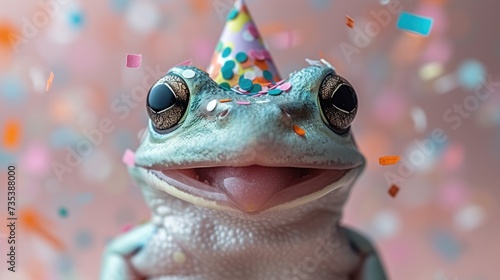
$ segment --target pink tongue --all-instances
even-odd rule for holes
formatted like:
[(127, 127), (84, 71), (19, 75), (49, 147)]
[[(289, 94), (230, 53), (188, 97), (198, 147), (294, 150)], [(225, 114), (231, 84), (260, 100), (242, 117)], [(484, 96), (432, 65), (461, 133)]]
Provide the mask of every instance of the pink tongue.
[(248, 167), (222, 167), (198, 169), (199, 180), (203, 182), (206, 180), (211, 185), (219, 188), (227, 193), (232, 199), (236, 203), (244, 210), (249, 212), (258, 210), (279, 191), (298, 179), (301, 175), (300, 169), (288, 168), (274, 168), (258, 166), (250, 166)]

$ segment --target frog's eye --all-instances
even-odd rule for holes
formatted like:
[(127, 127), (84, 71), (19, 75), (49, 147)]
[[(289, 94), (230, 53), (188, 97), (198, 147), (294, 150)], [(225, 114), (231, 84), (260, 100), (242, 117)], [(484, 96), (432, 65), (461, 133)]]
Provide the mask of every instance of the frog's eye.
[(336, 132), (340, 134), (346, 132), (356, 115), (358, 103), (355, 91), (347, 80), (333, 73), (326, 76), (322, 82), (319, 91), (319, 96), (318, 96), (323, 118), (326, 123)]
[(168, 74), (164, 77), (151, 88), (148, 94), (147, 103), (147, 112), (155, 128), (159, 130), (167, 130), (177, 125), (182, 119), (186, 111), (189, 99), (189, 88), (182, 78), (174, 74)]

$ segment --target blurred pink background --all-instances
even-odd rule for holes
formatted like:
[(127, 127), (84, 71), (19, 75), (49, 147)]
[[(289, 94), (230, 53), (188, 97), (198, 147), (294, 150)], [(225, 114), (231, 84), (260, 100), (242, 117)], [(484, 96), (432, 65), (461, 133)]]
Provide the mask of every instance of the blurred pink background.
[[(500, 162), (500, 26), (498, 1), (434, 0), (347, 1), (335, 0), (274, 1), (248, 0), (247, 4), (283, 76), (306, 66), (304, 58), (317, 59), (323, 56), (357, 88), (360, 110), (353, 127), (359, 145), (368, 160), (367, 170), (355, 186), (345, 209), (345, 223), (361, 230), (376, 242), (391, 279), (417, 280), (498, 280), (500, 253), (500, 189), (498, 185), (498, 166)], [(151, 0), (27, 1), (0, 0), (0, 125), (2, 136), (0, 155), (1, 176), (0, 224), (6, 223), (7, 165), (13, 163), (17, 166), (17, 273), (7, 272), (7, 227), (0, 225), (0, 279), (75, 279), (97, 279), (103, 247), (110, 239), (129, 227), (148, 219), (149, 213), (138, 189), (132, 182), (121, 159), (126, 148), (136, 149), (140, 132), (148, 124), (144, 101), (147, 88), (142, 86), (144, 78), (158, 78), (173, 65), (191, 58), (196, 66), (207, 67), (233, 1), (223, 0), (156, 1)], [(111, 120), (113, 130), (103, 135), (82, 160), (59, 178), (53, 168), (54, 163), (65, 164), (69, 146), (73, 148), (105, 119)], [(389, 13), (389, 5), (395, 5), (405, 11), (433, 18), (434, 26), (429, 37), (417, 36), (396, 28), (397, 14)], [(378, 157), (395, 154), (416, 162), (413, 172), (399, 173), (398, 165), (382, 167), (378, 163)], [(434, 129), (442, 129), (448, 138), (445, 143), (434, 143), (430, 153), (424, 154), (417, 144), (430, 139)], [(142, 53), (143, 61), (141, 69), (125, 68), (126, 53)], [(123, 106), (134, 87), (143, 93), (143, 100), (130, 100), (124, 111), (117, 112), (116, 106)], [(391, 183), (386, 177), (396, 176), (401, 190), (394, 199), (387, 192)], [(359, 33), (367, 29), (372, 30), (366, 44), (357, 44)], [(491, 95), (480, 101), (475, 93), (478, 87), (484, 92), (490, 87)], [(355, 20), (354, 30), (345, 26), (346, 14)], [(51, 88), (46, 92), (46, 82), (51, 72), (55, 74)], [(464, 114), (455, 113), (455, 104), (464, 106)], [(376, 21), (380, 14), (389, 15), (388, 22)], [(424, 155), (421, 161), (415, 158), (415, 150)], [(347, 45), (352, 54), (341, 51)]]

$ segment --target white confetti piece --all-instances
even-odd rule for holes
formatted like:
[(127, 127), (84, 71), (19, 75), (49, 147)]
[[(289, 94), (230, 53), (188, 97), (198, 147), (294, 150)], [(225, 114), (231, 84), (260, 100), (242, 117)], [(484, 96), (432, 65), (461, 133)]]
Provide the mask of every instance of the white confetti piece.
[(411, 110), (411, 114), (414, 124), (415, 129), (418, 133), (422, 133), (426, 130), (427, 126), (427, 119), (426, 114), (422, 108), (418, 107), (413, 107)]
[(208, 112), (212, 112), (214, 109), (215, 111), (215, 109), (217, 105), (217, 100), (212, 100), (207, 104), (206, 109)]
[(196, 72), (190, 69), (185, 69), (187, 70), (184, 70), (182, 74), (184, 78), (189, 79), (190, 79), (196, 76)]
[(483, 223), (485, 214), (484, 209), (477, 205), (467, 205), (459, 210), (455, 215), (454, 220), (455, 225), (459, 228), (464, 231), (469, 231), (475, 229)]

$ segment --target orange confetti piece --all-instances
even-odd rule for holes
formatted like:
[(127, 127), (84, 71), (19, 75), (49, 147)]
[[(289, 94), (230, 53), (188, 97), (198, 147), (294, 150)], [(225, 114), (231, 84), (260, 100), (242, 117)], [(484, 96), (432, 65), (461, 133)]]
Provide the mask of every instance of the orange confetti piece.
[(60, 240), (46, 229), (47, 221), (36, 212), (36, 210), (30, 209), (25, 209), (20, 211), (19, 215), (20, 225), (30, 232), (38, 235), (43, 238), (56, 249), (61, 251), (64, 250), (64, 246), (61, 240)]
[(259, 61), (261, 60), (255, 60), (254, 62), (256, 67), (257, 66), (260, 70), (264, 71), (265, 70), (269, 70), (269, 67), (266, 61), (265, 60)]
[(300, 136), (305, 136), (306, 132), (306, 131), (297, 125), (294, 124), (293, 128), (295, 133)]
[(51, 88), (54, 77), (54, 76), (53, 72), (51, 72), (46, 84), (46, 91), (48, 92), (50, 89)]
[(16, 35), (19, 32), (17, 32), (15, 27), (10, 23), (6, 22), (1, 22), (0, 25), (0, 45), (6, 46), (7, 47), (11, 47), (12, 41), (13, 43), (16, 39)]
[(231, 99), (220, 99), (219, 102), (221, 103), (225, 103), (230, 102), (233, 100)]
[(245, 62), (241, 63), (239, 64), (241, 64), (241, 68), (244, 69), (250, 68), (254, 66), (254, 63), (252, 59), (250, 58), (248, 58)]
[(3, 145), (6, 149), (14, 150), (15, 149), (19, 146), (20, 141), (21, 129), (21, 124), (19, 121), (15, 120), (10, 120), (6, 122), (4, 130)]
[(399, 161), (401, 157), (399, 156), (384, 156), (379, 158), (379, 164), (384, 166), (386, 165), (390, 165), (397, 164)]
[(399, 187), (395, 185), (391, 185), (390, 189), (388, 191), (389, 195), (394, 198), (398, 193), (400, 189)]
[(346, 16), (346, 25), (350, 28), (352, 29), (354, 26), (354, 19), (349, 16)]

